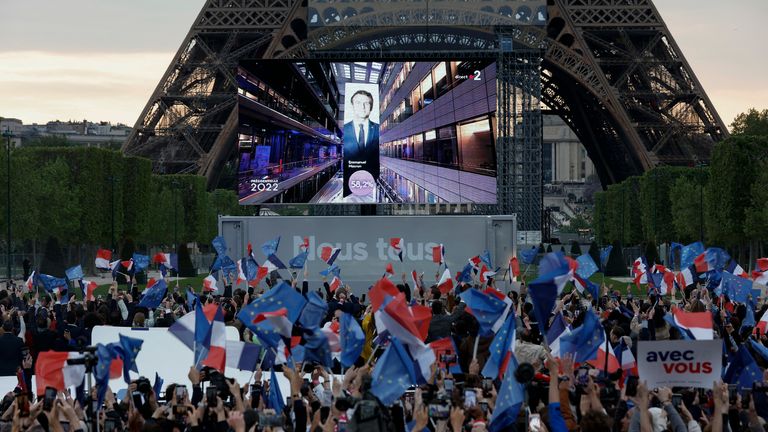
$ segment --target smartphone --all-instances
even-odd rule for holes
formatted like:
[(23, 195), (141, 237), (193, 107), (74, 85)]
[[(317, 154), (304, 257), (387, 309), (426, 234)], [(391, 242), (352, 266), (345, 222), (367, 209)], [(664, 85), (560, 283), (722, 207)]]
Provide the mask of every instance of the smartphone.
[(588, 385), (589, 381), (589, 369), (587, 368), (583, 368), (583, 367), (578, 369), (576, 377), (576, 384), (581, 386), (585, 386)]
[(53, 407), (57, 394), (57, 390), (51, 387), (47, 387), (44, 394), (43, 409), (44, 411), (49, 412)]
[(143, 406), (143, 402), (144, 398), (142, 393), (138, 391), (134, 391), (133, 393), (132, 391), (132, 398), (134, 406), (137, 409)]
[(346, 426), (347, 422), (346, 419), (342, 419), (340, 418), (337, 423), (337, 427), (336, 432), (346, 432)]
[(671, 402), (674, 408), (678, 409), (682, 403), (682, 395), (680, 394), (672, 394), (672, 397)]
[(748, 410), (749, 408), (750, 403), (751, 399), (751, 389), (746, 389), (742, 390), (742, 404), (741, 408), (744, 410)]
[(30, 406), (28, 396), (26, 393), (20, 393), (16, 395), (16, 401), (19, 412), (19, 417), (28, 417), (30, 413)]
[(445, 380), (444, 378), (444, 389), (448, 392), (452, 392), (454, 388), (454, 380), (450, 378), (446, 378)]
[(449, 418), (450, 414), (450, 408), (448, 404), (433, 403), (428, 405), (428, 416), (433, 419), (440, 420), (444, 420)]
[(491, 378), (485, 378), (483, 379), (482, 388), (485, 394), (486, 393), (490, 393), (493, 387), (493, 379)]
[(465, 389), (464, 394), (464, 407), (467, 408), (473, 407), (477, 405), (477, 399), (475, 390), (471, 389)]
[(737, 396), (737, 385), (735, 384), (729, 384), (728, 387), (729, 404), (732, 406), (736, 404)]
[(537, 432), (541, 430), (541, 419), (539, 414), (535, 413), (529, 415), (529, 431), (533, 432)]
[(218, 406), (218, 399), (217, 401), (218, 392), (217, 388), (214, 386), (210, 386), (206, 388), (206, 402), (208, 407), (212, 408)]
[(488, 411), (489, 407), (488, 402), (483, 401), (478, 404), (481, 409), (486, 416), (488, 415)]
[(631, 397), (635, 397), (637, 394), (637, 389), (639, 381), (639, 377), (635, 376), (629, 376), (627, 379), (626, 386), (626, 390), (625, 392), (626, 396)]
[(185, 385), (177, 385), (175, 389), (176, 403), (179, 404), (183, 404), (185, 398), (187, 394), (187, 390)]
[(443, 354), (440, 356), (440, 360), (442, 363), (449, 364), (454, 364), (457, 362), (457, 358), (456, 354)]

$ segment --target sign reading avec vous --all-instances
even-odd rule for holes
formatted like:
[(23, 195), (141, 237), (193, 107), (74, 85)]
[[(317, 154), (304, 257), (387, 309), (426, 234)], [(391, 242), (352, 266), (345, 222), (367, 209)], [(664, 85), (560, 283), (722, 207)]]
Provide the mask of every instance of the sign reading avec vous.
[(640, 381), (645, 381), (649, 389), (661, 387), (691, 387), (711, 389), (715, 381), (720, 379), (722, 371), (722, 340), (675, 340), (673, 341), (640, 341), (638, 347), (638, 369)]

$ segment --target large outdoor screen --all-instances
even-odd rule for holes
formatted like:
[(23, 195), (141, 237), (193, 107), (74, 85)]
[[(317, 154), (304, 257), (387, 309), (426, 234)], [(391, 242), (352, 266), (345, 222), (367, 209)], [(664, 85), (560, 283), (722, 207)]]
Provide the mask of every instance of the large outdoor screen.
[(237, 148), (238, 194), (242, 205), (269, 203), (299, 204), (392, 203), (496, 203), (496, 74), (495, 61), (488, 59), (454, 60), (334, 62), (313, 60), (265, 60), (243, 61), (238, 70), (238, 139)]

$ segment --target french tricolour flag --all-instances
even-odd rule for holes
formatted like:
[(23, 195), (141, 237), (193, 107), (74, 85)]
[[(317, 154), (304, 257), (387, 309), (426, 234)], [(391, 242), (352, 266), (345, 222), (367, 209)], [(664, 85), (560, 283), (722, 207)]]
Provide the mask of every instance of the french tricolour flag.
[(203, 288), (204, 292), (218, 292), (217, 280), (213, 275), (209, 274), (203, 281)]
[(84, 280), (81, 279), (79, 282), (82, 289), (86, 301), (94, 301), (95, 299), (94, 292), (97, 287), (96, 282)]
[(715, 269), (709, 266), (710, 265), (706, 257), (706, 252), (696, 257), (694, 261), (695, 268), (698, 273), (704, 273)]
[(674, 307), (672, 309), (672, 315), (676, 325), (690, 334), (693, 339), (700, 340), (713, 340), (713, 322), (711, 312), (700, 312), (692, 313), (686, 312), (678, 308)]
[(759, 331), (761, 335), (765, 335), (768, 330), (768, 312), (764, 312), (759, 322), (757, 322), (753, 331), (754, 335), (755, 334)]
[(25, 282), (25, 285), (28, 290), (29, 291), (33, 291), (35, 286), (35, 281), (36, 271), (32, 271), (32, 272), (28, 278)]
[(241, 258), (243, 259), (237, 261), (236, 264), (237, 272), (237, 276), (236, 285), (238, 285), (243, 282), (244, 282), (248, 281), (243, 268), (244, 266), (244, 260), (247, 258)]
[(441, 293), (445, 294), (449, 292), (454, 288), (452, 276), (450, 271), (447, 267), (443, 273), (438, 283), (438, 288)]
[(52, 387), (60, 391), (63, 391), (71, 387), (80, 385), (83, 381), (86, 372), (85, 365), (70, 365), (66, 363), (68, 359), (82, 358), (83, 354), (76, 352), (67, 352), (45, 351), (39, 353), (35, 367), (37, 394), (40, 395), (44, 394), (46, 387)]
[(508, 275), (510, 283), (517, 280), (520, 275), (520, 269), (518, 260), (516, 256), (513, 256), (509, 262)]
[[(214, 304), (208, 304), (203, 309), (203, 314), (212, 327), (211, 332), (210, 346), (207, 355), (201, 364), (211, 367), (223, 372), (226, 364), (226, 331), (223, 313), (218, 305)], [(190, 349), (194, 350), (195, 342), (195, 310), (178, 319), (168, 330)]]
[(415, 269), (411, 273), (411, 278), (415, 288), (420, 288), (420, 283), (418, 274)]
[(110, 261), (112, 256), (112, 252), (108, 250), (104, 249), (98, 249), (96, 254), (95, 263), (96, 268), (107, 270), (110, 270)]
[(337, 275), (332, 280), (329, 285), (331, 292), (335, 292), (336, 290), (342, 286), (342, 282)]
[(432, 248), (432, 258), (433, 262), (439, 264), (443, 264), (445, 261), (445, 250), (444, 246), (441, 244), (438, 246), (436, 246)]
[[(600, 344), (597, 355), (597, 359), (586, 361), (599, 370), (606, 370), (607, 365), (607, 373), (613, 373), (617, 371), (621, 368), (621, 364), (616, 356), (608, 338), (606, 333), (605, 337), (605, 342)], [(608, 349), (606, 353), (606, 344)], [(606, 361), (606, 355), (607, 353), (607, 364)]]
[(324, 261), (330, 266), (335, 261), (339, 254), (341, 249), (329, 246), (324, 246), (321, 250), (320, 258)]
[(249, 371), (256, 371), (260, 358), (261, 350), (260, 346), (252, 343), (248, 343), (240, 341), (234, 341), (228, 340), (226, 343), (226, 366), (232, 368)]
[(398, 257), (402, 263), (403, 261), (403, 257), (404, 239), (402, 238), (390, 238), (390, 245), (394, 250), (398, 256)]
[(482, 262), (482, 258), (481, 260), (480, 256), (476, 256), (474, 257), (473, 257), (468, 260), (471, 265), (472, 265), (475, 270), (479, 269)]
[(683, 289), (688, 286), (692, 285), (694, 282), (694, 276), (689, 266), (676, 275), (676, 280), (679, 286)]
[(430, 375), (430, 368), (436, 360), (435, 354), (431, 347), (425, 344), (416, 325), (412, 311), (407, 305), (404, 294), (398, 292), (398, 295), (383, 308), (375, 313), (375, 320), (377, 328), (380, 334), (387, 330), (394, 337), (407, 346), (410, 353), (418, 368), (418, 372), (424, 380), (428, 379)]

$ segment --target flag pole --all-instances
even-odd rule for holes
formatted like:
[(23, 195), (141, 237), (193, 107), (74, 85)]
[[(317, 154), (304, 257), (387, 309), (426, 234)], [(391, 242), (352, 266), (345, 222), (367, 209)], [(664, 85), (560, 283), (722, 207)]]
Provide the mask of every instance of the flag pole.
[(605, 333), (605, 337), (606, 341), (605, 346), (605, 354), (604, 371), (604, 375), (607, 379), (608, 375), (608, 368), (609, 348), (609, 337), (608, 333)]
[(475, 336), (475, 338), (473, 350), (473, 360), (477, 359), (476, 358), (477, 353), (478, 349), (480, 336), (479, 333)]

